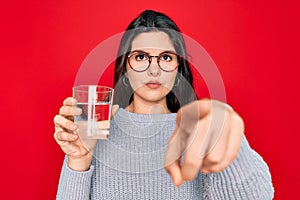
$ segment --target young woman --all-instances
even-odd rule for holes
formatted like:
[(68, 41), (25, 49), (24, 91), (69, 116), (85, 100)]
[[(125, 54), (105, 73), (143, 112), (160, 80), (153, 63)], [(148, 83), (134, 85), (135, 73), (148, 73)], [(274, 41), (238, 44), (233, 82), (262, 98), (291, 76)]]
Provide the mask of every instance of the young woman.
[(110, 135), (108, 140), (101, 140), (87, 148), (76, 132), (77, 126), (69, 119), (81, 113), (81, 109), (76, 106), (76, 100), (68, 97), (54, 119), (56, 129), (54, 137), (66, 155), (61, 174), (57, 195), (57, 199), (273, 199), (273, 189), (268, 167), (260, 156), (252, 150), (243, 134), (244, 125), (242, 120), (237, 113), (221, 102), (212, 100), (198, 100), (193, 92), (192, 81), (192, 75), (187, 60), (185, 44), (177, 26), (170, 18), (163, 14), (148, 10), (141, 13), (128, 27), (122, 38), (115, 67), (114, 81), (115, 95), (113, 114), (110, 127)]

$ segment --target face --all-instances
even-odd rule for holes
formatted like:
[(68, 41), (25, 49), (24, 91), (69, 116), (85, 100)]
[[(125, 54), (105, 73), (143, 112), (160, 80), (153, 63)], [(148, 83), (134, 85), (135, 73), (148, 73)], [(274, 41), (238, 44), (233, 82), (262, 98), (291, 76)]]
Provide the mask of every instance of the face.
[[(137, 72), (132, 69), (127, 62), (127, 75), (130, 83), (134, 91), (134, 101), (141, 101), (145, 104), (161, 104), (166, 103), (166, 96), (172, 88), (174, 83), (177, 72), (177, 69), (170, 72), (163, 71), (159, 66), (157, 62), (157, 57), (152, 57), (152, 61), (148, 69), (142, 72)], [(165, 55), (161, 53), (168, 52), (175, 52), (175, 49), (169, 37), (166, 33), (162, 32), (147, 32), (139, 34), (134, 40), (133, 39), (131, 52), (140, 51), (144, 52), (151, 56)], [(168, 57), (161, 56), (163, 57), (160, 59), (168, 59)]]

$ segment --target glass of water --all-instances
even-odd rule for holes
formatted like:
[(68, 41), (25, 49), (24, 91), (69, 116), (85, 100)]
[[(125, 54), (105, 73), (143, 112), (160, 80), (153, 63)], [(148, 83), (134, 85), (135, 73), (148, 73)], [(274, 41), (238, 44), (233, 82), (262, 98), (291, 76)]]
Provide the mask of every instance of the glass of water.
[(77, 132), (82, 139), (107, 139), (109, 134), (112, 104), (113, 100), (113, 95), (114, 91), (111, 87), (92, 85), (82, 85), (73, 87), (73, 96), (77, 101), (77, 107), (82, 109), (81, 115), (75, 117), (74, 121), (78, 128)]

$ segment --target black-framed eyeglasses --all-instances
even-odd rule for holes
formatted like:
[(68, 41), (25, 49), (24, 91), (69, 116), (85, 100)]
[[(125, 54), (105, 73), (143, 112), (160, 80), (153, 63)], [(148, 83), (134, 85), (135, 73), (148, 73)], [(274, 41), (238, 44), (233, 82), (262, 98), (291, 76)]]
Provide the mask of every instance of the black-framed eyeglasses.
[(170, 72), (175, 70), (178, 67), (182, 57), (173, 52), (166, 51), (161, 53), (157, 56), (150, 56), (149, 53), (141, 51), (134, 51), (129, 54), (127, 58), (129, 66), (135, 71), (138, 72), (142, 72), (146, 71), (149, 67), (152, 61), (153, 57), (157, 58), (157, 62), (160, 69), (166, 72)]

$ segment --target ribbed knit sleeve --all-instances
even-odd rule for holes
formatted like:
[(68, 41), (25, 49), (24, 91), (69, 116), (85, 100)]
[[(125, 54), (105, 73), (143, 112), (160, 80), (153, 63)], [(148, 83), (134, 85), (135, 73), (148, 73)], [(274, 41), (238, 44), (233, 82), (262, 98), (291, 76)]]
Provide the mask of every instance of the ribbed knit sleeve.
[(86, 200), (90, 199), (91, 181), (92, 175), (94, 170), (94, 166), (92, 165), (88, 171), (82, 172), (78, 172), (73, 170), (68, 167), (67, 162), (67, 155), (66, 157), (63, 164), (63, 165), (60, 177), (58, 189), (56, 199), (59, 200)]
[(233, 199), (242, 200), (272, 200), (274, 193), (274, 189), (272, 183), (271, 178), (268, 167), (264, 161), (261, 156), (251, 149), (245, 137), (243, 137), (241, 147), (238, 155), (235, 161), (228, 167), (224, 170), (219, 173), (214, 173), (206, 175), (204, 183), (205, 184), (204, 188), (203, 199), (218, 200), (235, 200)]

